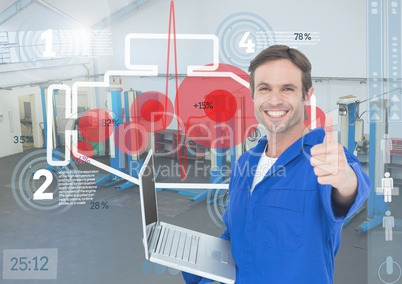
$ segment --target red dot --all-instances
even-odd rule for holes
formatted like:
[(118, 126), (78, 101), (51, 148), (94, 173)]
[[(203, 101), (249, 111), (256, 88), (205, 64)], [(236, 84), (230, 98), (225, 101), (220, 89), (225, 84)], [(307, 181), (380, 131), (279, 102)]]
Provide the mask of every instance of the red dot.
[(212, 120), (216, 122), (224, 122), (229, 120), (233, 118), (236, 112), (237, 108), (237, 104), (236, 100), (233, 95), (229, 92), (225, 90), (215, 90), (208, 94), (204, 102), (205, 112), (208, 117)]
[(104, 123), (107, 122), (113, 121), (111, 116), (106, 111), (99, 109), (94, 109), (86, 112), (84, 114), (79, 120), (78, 125), (78, 130), (85, 140), (92, 142), (104, 142), (109, 138), (113, 131), (113, 123)]
[(174, 114), (173, 105), (170, 99), (165, 95), (157, 91), (146, 91), (148, 92), (143, 92), (136, 98), (131, 106), (130, 111), (131, 119), (135, 122), (140, 124), (150, 133), (157, 132), (167, 128), (174, 118)]
[(164, 109), (163, 105), (158, 101), (156, 100), (148, 100), (143, 103), (141, 107), (141, 115), (146, 121), (153, 122), (159, 121), (162, 118)]

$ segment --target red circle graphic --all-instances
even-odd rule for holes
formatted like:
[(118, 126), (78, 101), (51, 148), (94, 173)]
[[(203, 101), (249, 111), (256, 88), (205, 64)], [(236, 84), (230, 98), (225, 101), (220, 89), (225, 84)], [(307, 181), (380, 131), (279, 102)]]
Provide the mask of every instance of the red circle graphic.
[(148, 91), (142, 93), (136, 98), (131, 106), (130, 113), (132, 120), (137, 123), (142, 125), (149, 133), (153, 133), (158, 132), (167, 128), (172, 121), (174, 116), (173, 104), (169, 98), (165, 95), (157, 91)]
[(197, 76), (189, 76), (184, 79), (180, 86), (176, 96), (175, 105), (176, 114), (181, 121), (180, 126), (182, 131), (185, 135), (187, 140), (193, 141), (203, 146), (216, 149), (221, 148), (229, 148), (239, 144), (246, 140), (251, 128), (259, 123), (255, 120), (253, 103), (248, 85), (249, 79), (249, 75), (241, 69), (228, 64), (220, 64), (216, 71), (207, 73), (203, 76), (199, 76), (203, 72), (198, 72)]
[(104, 142), (109, 138), (113, 131), (113, 124), (107, 122), (113, 121), (109, 113), (101, 109), (94, 109), (86, 112), (84, 114), (79, 120), (78, 125), (78, 130), (85, 140), (92, 142)]

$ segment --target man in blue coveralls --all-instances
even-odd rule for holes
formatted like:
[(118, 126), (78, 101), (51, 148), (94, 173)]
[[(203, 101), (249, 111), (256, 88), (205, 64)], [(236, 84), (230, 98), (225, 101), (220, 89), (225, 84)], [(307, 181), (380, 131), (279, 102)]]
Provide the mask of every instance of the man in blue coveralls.
[[(369, 179), (362, 169), (358, 160), (338, 143), (332, 128), (332, 119), (328, 116), (324, 130), (320, 127), (310, 131), (305, 126), (305, 107), (313, 93), (311, 77), (311, 64), (305, 55), (299, 51), (283, 45), (274, 45), (262, 51), (250, 64), (250, 87), (254, 102), (255, 115), (259, 122), (264, 125), (268, 135), (262, 138), (256, 146), (242, 155), (232, 170), (229, 188), (230, 201), (223, 218), (226, 228), (221, 237), (231, 241), (233, 258), (236, 264), (236, 283), (289, 283), (324, 284), (333, 282), (334, 268), (334, 258), (339, 248), (342, 225), (346, 218), (354, 214), (364, 202), (368, 196), (370, 188)], [(208, 279), (183, 273), (186, 283), (209, 283)]]

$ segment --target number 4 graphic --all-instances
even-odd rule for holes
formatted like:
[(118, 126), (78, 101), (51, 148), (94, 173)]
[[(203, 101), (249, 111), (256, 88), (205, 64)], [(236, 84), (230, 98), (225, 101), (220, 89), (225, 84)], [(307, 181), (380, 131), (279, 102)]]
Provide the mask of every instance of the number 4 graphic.
[(246, 53), (255, 53), (255, 44), (252, 39), (248, 39), (250, 32), (245, 32), (239, 43), (239, 47), (246, 48)]

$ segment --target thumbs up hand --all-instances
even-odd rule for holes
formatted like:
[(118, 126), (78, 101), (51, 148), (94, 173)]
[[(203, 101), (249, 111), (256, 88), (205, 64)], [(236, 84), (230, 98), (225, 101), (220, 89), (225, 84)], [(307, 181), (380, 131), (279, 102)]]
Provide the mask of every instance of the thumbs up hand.
[(336, 191), (334, 197), (342, 204), (347, 204), (354, 200), (350, 199), (355, 196), (357, 189), (357, 180), (355, 172), (349, 165), (343, 148), (337, 141), (337, 136), (333, 129), (333, 116), (329, 114), (326, 118), (325, 127), (325, 137), (323, 143), (318, 144), (311, 148), (311, 156), (310, 163), (314, 168), (314, 172), (317, 177), (318, 184), (328, 184), (337, 190)]

